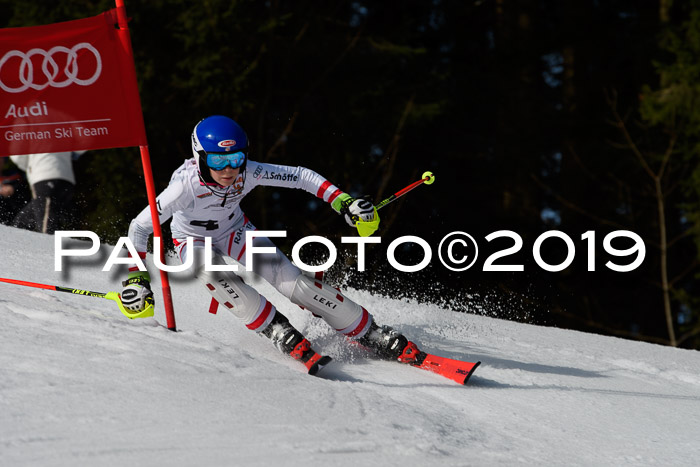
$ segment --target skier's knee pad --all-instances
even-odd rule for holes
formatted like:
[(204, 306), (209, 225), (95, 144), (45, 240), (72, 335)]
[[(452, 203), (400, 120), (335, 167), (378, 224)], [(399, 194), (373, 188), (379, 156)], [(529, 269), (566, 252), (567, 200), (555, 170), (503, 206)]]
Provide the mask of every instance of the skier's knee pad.
[(248, 328), (257, 332), (262, 331), (271, 322), (275, 315), (277, 309), (253, 288), (249, 286), (238, 276), (232, 272), (208, 271), (201, 267), (197, 272), (197, 278), (204, 284), (211, 295), (219, 304), (227, 309), (235, 316), (244, 322)]
[(372, 321), (372, 317), (364, 308), (345, 296), (338, 290), (321, 281), (300, 274), (296, 281), (291, 298), (292, 302), (303, 307), (315, 315), (321, 317), (333, 328), (349, 337), (360, 338), (367, 332)]

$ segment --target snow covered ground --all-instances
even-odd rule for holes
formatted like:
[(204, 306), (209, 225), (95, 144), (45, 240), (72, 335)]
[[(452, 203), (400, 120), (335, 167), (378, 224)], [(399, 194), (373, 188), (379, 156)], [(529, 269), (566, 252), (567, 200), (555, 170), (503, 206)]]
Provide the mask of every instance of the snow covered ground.
[[(529, 325), (446, 311), (438, 307), (371, 296), (361, 291), (347, 291), (383, 323), (392, 324), (432, 353), (482, 363), (465, 387), (438, 376), (398, 364), (373, 360), (351, 348), (324, 323), (280, 297), (267, 283), (256, 285), (320, 350), (336, 359), (318, 378), (303, 373), (301, 365), (280, 354), (266, 339), (256, 336), (222, 309), (216, 316), (208, 313), (209, 296), (197, 284), (180, 281), (172, 284), (179, 332), (167, 331), (161, 305), (153, 318), (130, 321), (121, 315), (112, 301), (0, 283), (0, 466), (148, 465), (189, 466), (316, 466), (607, 465), (697, 465), (700, 460), (700, 353), (578, 332)], [(66, 273), (53, 272), (53, 237), (1, 226), (0, 277), (102, 291), (119, 290), (119, 276), (100, 272), (104, 260), (73, 262)]]

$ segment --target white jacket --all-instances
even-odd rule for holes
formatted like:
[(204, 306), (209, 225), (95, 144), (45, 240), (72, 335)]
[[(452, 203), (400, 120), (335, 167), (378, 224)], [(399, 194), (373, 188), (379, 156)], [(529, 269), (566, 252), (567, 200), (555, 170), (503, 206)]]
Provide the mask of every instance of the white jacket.
[[(184, 239), (189, 236), (196, 238), (210, 237), (214, 238), (229, 235), (245, 224), (247, 220), (239, 205), (243, 197), (257, 186), (269, 186), (302, 189), (329, 203), (343, 192), (316, 172), (303, 167), (289, 166), (261, 163), (250, 160), (246, 163), (245, 177), (241, 174), (234, 184), (227, 189), (224, 195), (216, 194), (209, 189), (200, 180), (195, 158), (187, 159), (174, 173), (168, 186), (157, 198), (158, 211), (161, 224), (173, 217), (170, 228), (174, 239)], [(150, 208), (147, 206), (130, 224), (129, 237), (138, 252), (146, 251), (149, 236), (153, 231)]]
[(72, 152), (60, 152), (58, 153), (48, 153), (24, 155), (16, 155), (10, 156), (11, 160), (22, 170), (26, 173), (28, 182), (30, 186), (42, 181), (60, 179), (68, 181), (74, 185), (76, 184), (72, 163)]

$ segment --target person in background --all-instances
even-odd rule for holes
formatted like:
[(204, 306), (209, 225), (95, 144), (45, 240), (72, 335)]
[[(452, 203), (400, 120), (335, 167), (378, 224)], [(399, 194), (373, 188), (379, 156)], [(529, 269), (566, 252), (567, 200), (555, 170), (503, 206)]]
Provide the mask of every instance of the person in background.
[(12, 164), (8, 158), (0, 158), (0, 224), (10, 224), (16, 215), (28, 201), (28, 192), (24, 178), (21, 172)]
[(27, 180), (32, 190), (32, 199), (17, 215), (12, 222), (12, 226), (45, 233), (53, 234), (65, 220), (73, 195), (76, 182), (73, 167), (73, 159), (86, 151), (47, 153), (10, 156), (11, 160), (22, 170), (26, 172)]

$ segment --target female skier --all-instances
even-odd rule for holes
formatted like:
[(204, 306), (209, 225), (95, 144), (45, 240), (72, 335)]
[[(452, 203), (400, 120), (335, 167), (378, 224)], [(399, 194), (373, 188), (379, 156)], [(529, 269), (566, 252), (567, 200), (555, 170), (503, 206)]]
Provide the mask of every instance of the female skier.
[[(161, 224), (172, 217), (171, 230), (178, 257), (184, 264), (190, 255), (201, 256), (205, 243), (205, 237), (211, 237), (213, 256), (212, 264), (223, 265), (225, 255), (245, 266), (246, 231), (257, 229), (240, 208), (240, 201), (258, 185), (302, 189), (327, 202), (354, 227), (357, 219), (368, 222), (374, 220), (375, 210), (370, 201), (352, 198), (317, 173), (307, 168), (260, 163), (248, 159), (249, 147), (247, 135), (235, 121), (227, 117), (215, 115), (205, 118), (196, 125), (191, 136), (194, 157), (185, 161), (174, 173), (168, 186), (157, 198)], [(253, 241), (254, 247), (272, 247), (276, 253), (260, 255), (253, 270), (291, 301), (323, 319), (334, 329), (375, 352), (382, 358), (419, 365), (424, 354), (401, 334), (387, 326), (378, 326), (367, 310), (324, 282), (306, 276), (266, 237), (256, 237)], [(310, 373), (315, 373), (330, 360), (312, 350), (309, 342), (276, 307), (232, 271), (208, 271), (200, 264), (195, 274), (216, 302), (226, 307), (250, 329), (267, 337), (284, 353), (305, 364)], [(140, 311), (153, 300), (148, 273), (131, 267), (121, 296), (124, 306), (134, 311)], [(147, 206), (130, 224), (128, 236), (141, 257), (145, 259), (148, 237), (153, 231), (150, 210)], [(186, 243), (187, 236), (194, 239), (190, 246)]]

